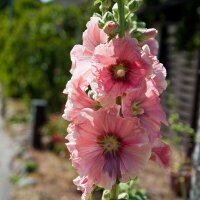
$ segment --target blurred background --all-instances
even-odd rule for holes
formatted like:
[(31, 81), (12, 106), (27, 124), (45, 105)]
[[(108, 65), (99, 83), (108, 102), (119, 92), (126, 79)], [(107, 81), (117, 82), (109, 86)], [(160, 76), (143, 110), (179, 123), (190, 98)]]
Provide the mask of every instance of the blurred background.
[[(70, 52), (74, 44), (81, 43), (82, 33), (86, 28), (86, 23), (94, 11), (99, 11), (93, 5), (93, 0), (0, 0), (0, 127), (0, 200), (80, 200), (80, 194), (72, 182), (76, 174), (71, 165), (65, 143), (67, 123), (61, 117), (67, 97), (61, 94), (70, 76), (69, 71), (71, 67)], [(148, 28), (155, 27), (159, 32), (158, 39), (160, 47), (159, 58), (167, 69), (168, 88), (162, 97), (162, 103), (168, 115), (170, 127), (162, 127), (162, 134), (166, 141), (172, 145), (173, 158), (171, 168), (167, 171), (150, 162), (148, 168), (139, 176), (138, 187), (144, 189), (149, 200), (188, 200), (200, 200), (200, 116), (199, 111), (200, 97), (200, 0), (144, 0), (144, 4), (138, 13), (138, 18), (146, 23)]]

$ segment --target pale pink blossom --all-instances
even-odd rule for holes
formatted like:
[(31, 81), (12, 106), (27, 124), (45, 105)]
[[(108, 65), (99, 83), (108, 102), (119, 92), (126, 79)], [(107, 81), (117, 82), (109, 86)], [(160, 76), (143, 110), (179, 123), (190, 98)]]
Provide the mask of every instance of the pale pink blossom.
[(166, 168), (170, 166), (171, 158), (171, 153), (170, 146), (166, 144), (160, 140), (157, 140), (154, 144), (152, 148), (152, 152), (151, 157), (150, 159), (154, 161), (161, 166)]
[[(152, 92), (148, 94), (146, 91), (147, 88), (143, 86), (142, 89), (134, 90), (131, 91), (126, 94), (122, 97), (122, 112), (124, 117), (137, 117), (140, 121), (141, 126), (146, 129), (146, 130), (149, 134), (150, 142), (154, 142), (156, 138), (160, 138), (160, 126), (161, 122), (167, 125), (167, 122), (165, 113), (162, 108), (160, 104), (160, 100), (158, 96), (153, 92)], [(147, 96), (146, 94), (150, 95), (151, 96)]]
[(138, 45), (137, 39), (127, 38), (121, 39), (114, 39), (109, 43), (100, 45), (95, 48), (92, 64), (96, 71), (94, 71), (95, 80), (98, 86), (98, 92), (104, 95), (108, 95), (112, 97), (116, 97), (121, 95), (129, 89), (134, 89), (139, 87), (145, 81), (145, 77), (152, 71), (152, 65), (148, 65), (141, 57), (141, 49)]
[(100, 19), (99, 17), (93, 16), (87, 24), (87, 28), (86, 30), (83, 34), (83, 46), (87, 48), (92, 53), (94, 51), (95, 47), (99, 45), (99, 44), (106, 43), (108, 39), (108, 37), (106, 33), (101, 29), (99, 28), (98, 23)]
[(93, 18), (92, 16), (90, 20), (87, 24), (87, 28), (85, 32), (83, 34), (83, 45), (75, 45), (70, 53), (72, 62), (72, 66), (70, 71), (74, 78), (84, 74), (87, 78), (90, 82), (91, 81), (93, 77), (91, 67), (91, 60), (95, 47), (102, 43), (108, 42), (107, 41), (108, 37), (105, 32), (101, 29), (99, 28), (98, 24), (99, 18), (94, 16)]
[(86, 80), (87, 78), (88, 83), (92, 81), (93, 79), (93, 75), (91, 69), (91, 61), (92, 55), (90, 51), (85, 47), (81, 45), (75, 45), (72, 50), (71, 53), (72, 66), (70, 71), (72, 75), (72, 79), (80, 78), (78, 77), (80, 76), (84, 76)]
[(96, 185), (107, 189), (111, 189), (113, 184), (115, 184), (117, 180), (125, 182), (138, 175), (138, 174), (146, 165), (150, 157), (151, 152), (151, 148), (148, 137), (143, 128), (140, 128), (137, 119), (126, 118), (125, 119), (115, 114), (117, 113), (101, 109), (95, 112), (88, 111), (84, 115), (84, 121), (80, 124), (71, 126), (68, 130), (69, 133), (67, 137), (68, 141), (67, 146), (71, 154), (77, 156), (71, 158), (75, 160), (74, 164), (81, 178), (86, 177), (92, 183)]
[(142, 57), (148, 64), (152, 66), (152, 71), (150, 75), (146, 78), (147, 84), (156, 92), (158, 96), (165, 90), (167, 86), (166, 77), (166, 70), (162, 63), (160, 63), (156, 56), (152, 55), (151, 53), (148, 45), (145, 45), (141, 48), (143, 49), (142, 53)]

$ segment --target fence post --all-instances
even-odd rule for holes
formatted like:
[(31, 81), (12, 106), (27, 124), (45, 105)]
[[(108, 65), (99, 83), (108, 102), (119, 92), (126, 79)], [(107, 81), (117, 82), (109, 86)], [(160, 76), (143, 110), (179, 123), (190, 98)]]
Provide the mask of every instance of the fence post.
[(42, 100), (34, 99), (36, 100), (32, 100), (32, 135), (32, 144), (34, 148), (40, 150), (42, 149), (41, 134), (41, 129), (44, 124), (45, 124), (46, 120), (46, 110), (47, 102), (43, 100)]

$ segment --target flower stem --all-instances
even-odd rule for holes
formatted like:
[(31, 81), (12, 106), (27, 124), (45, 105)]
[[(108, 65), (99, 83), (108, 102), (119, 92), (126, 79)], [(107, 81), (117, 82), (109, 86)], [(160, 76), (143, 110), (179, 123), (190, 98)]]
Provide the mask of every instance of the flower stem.
[(117, 183), (115, 184), (114, 184), (111, 190), (111, 200), (117, 200), (118, 196), (118, 187)]
[(93, 200), (93, 196), (91, 191), (89, 198), (89, 200)]
[(125, 15), (124, 4), (124, 0), (117, 0), (119, 13), (119, 20), (120, 30), (119, 37), (123, 37), (124, 36), (125, 28)]

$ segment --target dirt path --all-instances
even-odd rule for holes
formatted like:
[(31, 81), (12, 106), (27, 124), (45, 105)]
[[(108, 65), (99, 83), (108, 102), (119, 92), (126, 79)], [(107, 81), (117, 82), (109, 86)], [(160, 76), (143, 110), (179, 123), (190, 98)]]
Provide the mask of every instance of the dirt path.
[(10, 161), (14, 152), (13, 148), (14, 144), (13, 146), (11, 139), (5, 134), (3, 127), (3, 123), (1, 117), (0, 118), (0, 200), (9, 200), (11, 199), (10, 194), (10, 186), (9, 179), (10, 165)]

